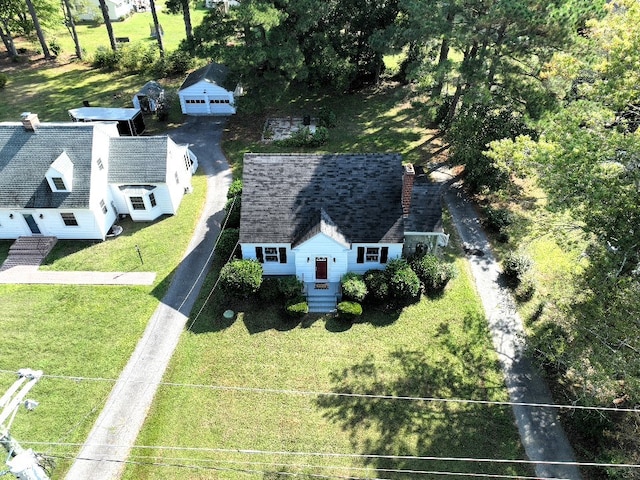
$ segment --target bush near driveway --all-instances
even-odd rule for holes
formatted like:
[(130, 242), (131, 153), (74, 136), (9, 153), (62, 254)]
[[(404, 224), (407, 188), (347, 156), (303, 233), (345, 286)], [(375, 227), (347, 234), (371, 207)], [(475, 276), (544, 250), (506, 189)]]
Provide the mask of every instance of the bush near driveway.
[(235, 260), (224, 265), (220, 272), (220, 285), (223, 291), (228, 294), (236, 297), (245, 298), (255, 293), (259, 290), (262, 280), (263, 269), (261, 264), (254, 260)]

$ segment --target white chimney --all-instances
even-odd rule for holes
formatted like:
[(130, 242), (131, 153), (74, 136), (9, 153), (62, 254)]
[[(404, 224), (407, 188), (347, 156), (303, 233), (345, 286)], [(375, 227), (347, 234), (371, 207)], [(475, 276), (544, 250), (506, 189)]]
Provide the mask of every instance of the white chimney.
[(40, 123), (39, 119), (37, 114), (28, 112), (21, 113), (22, 122), (25, 130), (35, 132)]

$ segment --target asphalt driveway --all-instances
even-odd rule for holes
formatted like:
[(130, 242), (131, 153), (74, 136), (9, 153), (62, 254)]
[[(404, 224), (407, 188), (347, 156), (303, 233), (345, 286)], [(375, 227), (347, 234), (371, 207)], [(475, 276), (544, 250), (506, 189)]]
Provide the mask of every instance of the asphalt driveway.
[(185, 327), (186, 322), (212, 261), (212, 250), (219, 233), (227, 191), (232, 179), (231, 171), (220, 147), (225, 117), (189, 117), (185, 124), (168, 135), (177, 143), (189, 145), (198, 158), (200, 168), (207, 176), (208, 189), (204, 209), (184, 257), (177, 269), (166, 294), (150, 320), (144, 333), (130, 359), (121, 374), (76, 459), (66, 476), (66, 480), (111, 480), (120, 478), (131, 448), (134, 444), (174, 350)]

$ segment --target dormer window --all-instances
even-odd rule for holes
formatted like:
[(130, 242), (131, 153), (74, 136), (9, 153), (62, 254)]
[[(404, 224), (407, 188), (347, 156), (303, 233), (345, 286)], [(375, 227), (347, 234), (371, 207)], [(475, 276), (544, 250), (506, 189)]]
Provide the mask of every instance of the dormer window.
[(63, 179), (60, 177), (52, 177), (51, 179), (57, 191), (58, 190), (67, 190), (64, 183)]
[(73, 170), (74, 166), (73, 163), (65, 151), (63, 151), (51, 164), (46, 174), (46, 178), (52, 191), (55, 192), (68, 192), (72, 191)]

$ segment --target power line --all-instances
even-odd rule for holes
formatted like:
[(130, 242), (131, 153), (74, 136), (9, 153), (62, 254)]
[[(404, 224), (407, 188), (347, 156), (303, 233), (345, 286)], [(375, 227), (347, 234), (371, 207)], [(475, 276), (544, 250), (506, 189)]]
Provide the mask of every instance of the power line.
[[(297, 473), (284, 470), (275, 471), (271, 470), (244, 469), (227, 467), (195, 465), (191, 464), (162, 462), (148, 462), (129, 460), (96, 459), (80, 457), (53, 455), (54, 458), (70, 459), (99, 462), (103, 461), (137, 465), (194, 469), (205, 470), (226, 471), (253, 474), (259, 473), (261, 474), (272, 473), (289, 476), (297, 476), (302, 475), (306, 477), (330, 479), (369, 480), (391, 480), (380, 477), (363, 477), (321, 474), (304, 472)], [(432, 475), (481, 478), (494, 478), (528, 480), (571, 480), (566, 478), (550, 477), (535, 477), (516, 475), (508, 475), (471, 472), (460, 472), (425, 470), (375, 468), (376, 471), (387, 473), (399, 473), (425, 475)], [(353, 467), (301, 465), (295, 464), (265, 463), (257, 463), (256, 465), (277, 467), (318, 468), (332, 468), (346, 470), (366, 470), (365, 468)]]
[[(579, 410), (598, 411), (625, 412), (640, 413), (640, 409), (636, 408), (610, 407), (604, 407), (560, 404), (502, 401), (480, 400), (457, 398), (448, 398), (370, 394), (366, 394), (339, 392), (327, 392), (253, 387), (231, 386), (204, 384), (196, 384), (172, 382), (159, 382), (158, 385), (183, 388), (196, 388), (225, 391), (295, 395), (304, 396), (320, 396), (335, 397), (358, 398), (386, 400), (415, 401), (438, 403), (472, 404), (498, 406), (512, 406)], [(48, 378), (70, 380), (77, 381), (116, 382), (116, 379), (97, 377), (90, 377), (55, 375), (48, 374), (42, 376)], [(8, 370), (0, 370), (0, 373), (15, 373)], [(145, 383), (140, 380), (136, 383)]]
[[(201, 459), (193, 457), (170, 457), (131, 455), (130, 458), (152, 458), (164, 460), (176, 460), (200, 462), (215, 463), (262, 466), (285, 467), (292, 467), (300, 469), (305, 468), (312, 468), (329, 470), (336, 469), (351, 471), (369, 471), (371, 468), (362, 467), (331, 465), (321, 465), (290, 463), (262, 462), (239, 461), (227, 460)], [(517, 475), (490, 474), (465, 472), (438, 472), (422, 470), (385, 468), (375, 466), (375, 470), (387, 473), (437, 474), (449, 475), (478, 476), (494, 478), (501, 478), (523, 480), (561, 480), (555, 479)]]
[[(384, 460), (411, 460), (473, 463), (500, 464), (536, 465), (545, 465), (591, 467), (640, 468), (640, 464), (621, 464), (593, 462), (514, 459), (506, 459), (463, 457), (431, 456), (405, 455), (321, 452), (285, 451), (277, 451), (250, 449), (231, 449), (207, 447), (186, 447), (151, 445), (111, 445), (91, 444), (92, 447), (100, 447), (138, 449), (152, 449), (174, 451), (185, 451), (250, 455), (265, 455), (298, 456), (335, 458), (350, 458)], [(80, 443), (30, 442), (22, 442), (31, 445), (51, 445), (75, 447), (88, 445)]]
[[(207, 296), (203, 302), (199, 310), (187, 327), (187, 331), (190, 331), (193, 326), (203, 311), (214, 292), (219, 282), (219, 277), (215, 281)], [(212, 255), (213, 255), (221, 237), (230, 215), (227, 215), (220, 229), (220, 232), (217, 237), (213, 248), (208, 258), (207, 264)], [(238, 240), (232, 250), (226, 263), (230, 261), (235, 251), (239, 244), (239, 240)], [(234, 196), (232, 203), (229, 209), (229, 212), (233, 211), (238, 196)]]

